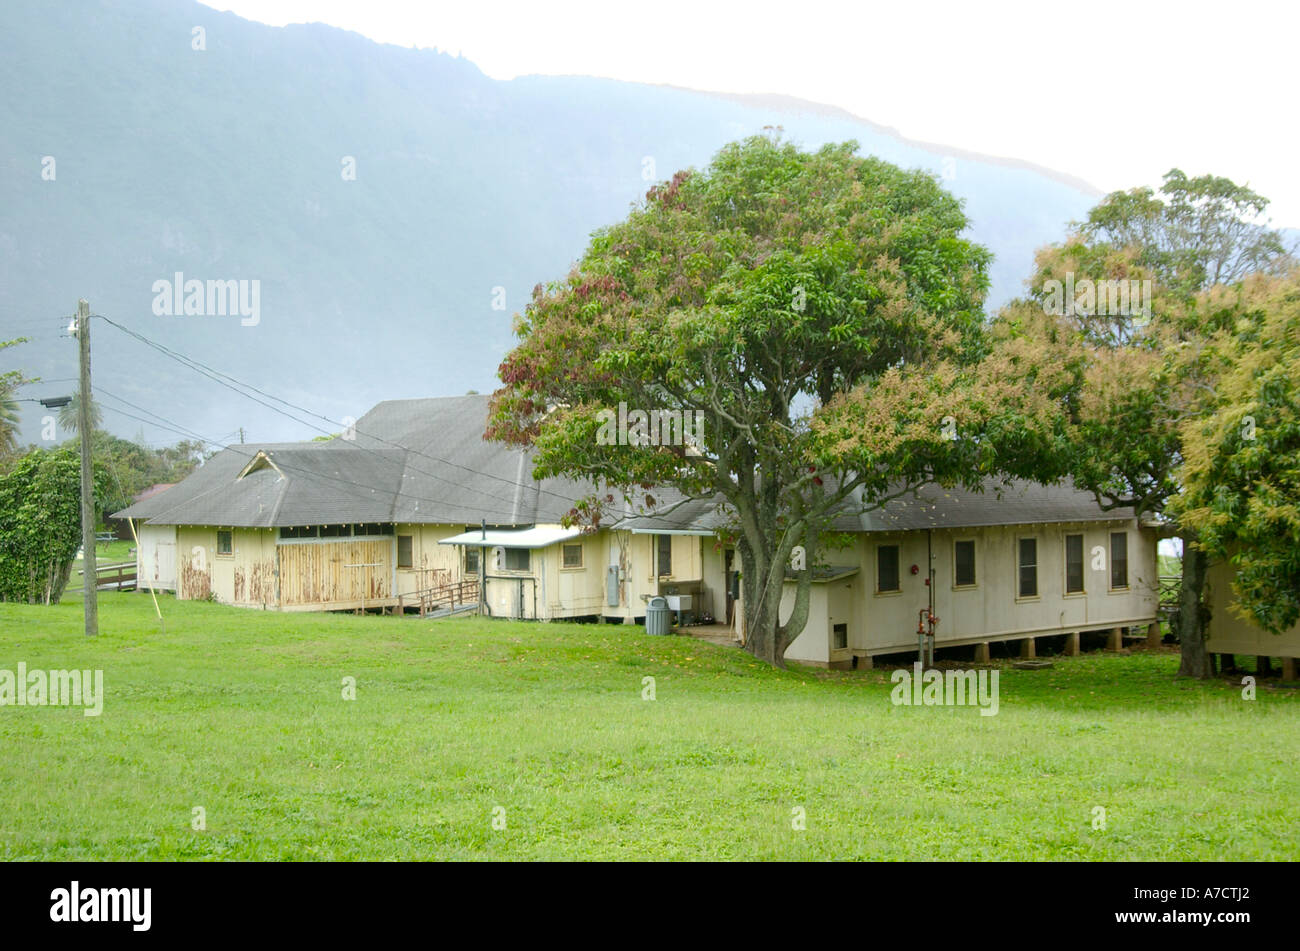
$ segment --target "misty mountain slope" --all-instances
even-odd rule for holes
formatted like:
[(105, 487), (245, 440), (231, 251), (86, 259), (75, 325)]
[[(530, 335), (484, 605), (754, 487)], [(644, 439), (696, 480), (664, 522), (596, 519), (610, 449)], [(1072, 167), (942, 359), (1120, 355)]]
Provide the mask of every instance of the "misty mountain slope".
[[(0, 335), (30, 335), (34, 342), (6, 353), (7, 362), (54, 381), (76, 377), (76, 343), (60, 336), (77, 299), (165, 345), (335, 420), (360, 415), (378, 400), (491, 390), (499, 361), (511, 343), (510, 323), (536, 283), (564, 275), (594, 229), (619, 219), (647, 190), (647, 159), (660, 180), (682, 167), (703, 165), (726, 142), (777, 124), (804, 147), (848, 139), (897, 164), (949, 173), (944, 184), (966, 201), (974, 238), (994, 250), (992, 306), (1018, 293), (1037, 246), (1062, 238), (1067, 221), (1081, 217), (1098, 197), (1052, 173), (930, 149), (832, 111), (582, 77), (527, 77), (501, 83), (484, 76), (472, 63), (443, 53), (388, 47), (323, 25), (272, 28), (182, 0), (106, 0), (78, 4), (8, 0), (0, 11), (0, 270)], [(224, 389), (98, 321), (92, 327), (96, 384), (210, 438), (244, 427), (252, 440), (306, 438), (318, 433)], [(155, 316), (153, 284), (178, 272), (187, 279), (260, 281), (260, 320), (246, 327), (237, 316)], [(105, 421), (115, 432), (171, 441), (174, 435), (110, 412)], [(69, 382), (31, 386), (27, 397), (69, 391)], [(26, 414), (24, 438), (38, 440), (41, 411)], [(193, 27), (205, 28), (206, 50), (191, 49)], [(56, 161), (54, 181), (41, 178), (46, 155)], [(355, 181), (342, 176), (346, 156), (355, 161)], [(505, 310), (492, 307), (497, 287), (505, 289)]]

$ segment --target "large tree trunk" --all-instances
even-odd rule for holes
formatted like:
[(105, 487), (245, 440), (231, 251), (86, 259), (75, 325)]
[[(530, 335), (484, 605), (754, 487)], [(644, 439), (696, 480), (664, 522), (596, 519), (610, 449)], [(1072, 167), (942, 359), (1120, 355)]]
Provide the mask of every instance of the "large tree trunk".
[(784, 667), (785, 644), (780, 643), (779, 611), (781, 594), (784, 582), (784, 565), (770, 562), (760, 554), (756, 556), (748, 546), (741, 544), (743, 606), (745, 621), (745, 649), (756, 657), (778, 667)]
[(810, 567), (800, 578), (791, 615), (785, 624), (780, 624), (780, 610), (786, 578), (785, 569), (789, 556), (788, 545), (779, 546), (776, 557), (769, 561), (762, 556), (755, 557), (751, 548), (743, 543), (739, 545), (742, 563), (743, 601), (745, 621), (745, 647), (751, 654), (779, 668), (786, 668), (784, 657), (787, 648), (802, 631), (807, 621), (810, 596), (813, 537), (811, 533), (805, 533), (806, 555)]
[(1193, 539), (1187, 535), (1183, 535), (1183, 545), (1179, 610), (1179, 634), (1181, 649), (1181, 660), (1178, 675), (1193, 677), (1197, 679), (1209, 679), (1212, 675), (1212, 667), (1206, 647), (1205, 632), (1207, 613), (1202, 602), (1208, 564), (1206, 553), (1192, 546)]

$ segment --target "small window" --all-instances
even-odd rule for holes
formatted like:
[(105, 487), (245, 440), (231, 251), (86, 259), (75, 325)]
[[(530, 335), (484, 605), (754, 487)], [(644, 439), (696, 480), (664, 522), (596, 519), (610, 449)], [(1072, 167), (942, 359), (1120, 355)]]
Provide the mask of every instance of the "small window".
[(217, 530), (217, 544), (216, 553), (219, 555), (233, 555), (233, 532), (228, 530)]
[(672, 572), (672, 537), (668, 535), (657, 535), (658, 559), (658, 577), (670, 576)]
[(397, 568), (413, 568), (413, 536), (409, 535), (399, 535), (397, 538)]
[(318, 526), (293, 526), (280, 528), (280, 538), (313, 538), (318, 537)]
[(1110, 535), (1111, 576), (1110, 587), (1114, 589), (1128, 588), (1128, 565), (1127, 532), (1115, 532)]
[(526, 549), (507, 548), (505, 551), (505, 569), (515, 571), (528, 571), (530, 568), (530, 550)]
[(960, 540), (955, 542), (954, 553), (954, 569), (955, 587), (970, 587), (976, 585), (975, 553), (975, 542), (971, 540)]
[(581, 569), (583, 566), (583, 546), (580, 544), (566, 544), (562, 546), (562, 568), (569, 569)]
[(877, 549), (877, 592), (891, 592), (900, 591), (899, 556), (899, 545), (879, 545)]
[(1067, 594), (1080, 593), (1085, 591), (1084, 576), (1084, 536), (1080, 534), (1067, 534), (1065, 538), (1065, 590)]
[(833, 645), (834, 649), (844, 649), (848, 647), (847, 627), (847, 623), (837, 623), (833, 625)]
[(1023, 598), (1038, 597), (1038, 584), (1037, 541), (1033, 538), (1021, 538), (1018, 544), (1018, 597)]
[(326, 525), (320, 527), (320, 537), (350, 537), (352, 533), (351, 525)]
[(478, 573), (479, 559), (479, 550), (475, 548), (466, 548), (464, 559), (464, 573), (467, 575), (475, 575)]

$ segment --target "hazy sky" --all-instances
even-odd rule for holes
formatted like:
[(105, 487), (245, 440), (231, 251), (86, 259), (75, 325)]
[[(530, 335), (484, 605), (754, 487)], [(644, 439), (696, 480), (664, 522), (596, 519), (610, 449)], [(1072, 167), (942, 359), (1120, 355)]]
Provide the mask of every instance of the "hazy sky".
[(833, 105), (895, 129), (907, 137), (1000, 156), (1019, 158), (1078, 176), (1103, 190), (1157, 183), (1167, 169), (1226, 175), (1270, 197), (1273, 224), (1300, 227), (1295, 97), (1300, 6), (1291, 0), (1216, 2), (949, 2), (942, 0), (711, 3), (694, 0), (532, 2), (373, 0), (211, 0), (210, 6), (273, 25), (319, 20), (384, 42), (459, 52), (494, 79), (529, 74), (579, 74), (727, 92), (785, 94)]

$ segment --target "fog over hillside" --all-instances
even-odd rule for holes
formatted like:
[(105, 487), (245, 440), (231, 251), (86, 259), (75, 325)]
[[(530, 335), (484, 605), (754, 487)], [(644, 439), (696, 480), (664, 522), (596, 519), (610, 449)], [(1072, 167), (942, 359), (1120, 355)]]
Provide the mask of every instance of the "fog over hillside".
[[(773, 97), (737, 97), (579, 77), (486, 78), (472, 62), (439, 52), (383, 45), (322, 25), (269, 27), (180, 0), (54, 3), (8, 0), (0, 11), (0, 179), (0, 335), (29, 335), (33, 342), (6, 353), (7, 361), (49, 381), (26, 389), (26, 397), (71, 392), (77, 347), (63, 335), (76, 301), (176, 351), (331, 419), (359, 415), (381, 400), (493, 390), (497, 365), (512, 341), (509, 325), (535, 284), (562, 276), (583, 250), (591, 230), (622, 218), (652, 183), (683, 167), (704, 165), (723, 143), (778, 125), (804, 147), (856, 138), (863, 153), (934, 171), (966, 204), (974, 238), (994, 251), (990, 308), (1017, 294), (1038, 245), (1057, 240), (1099, 197), (1083, 184), (1041, 169), (916, 142), (837, 110)], [(98, 320), (93, 325), (95, 384), (107, 393), (144, 406), (210, 439), (226, 439), (241, 426), (249, 440), (309, 438), (320, 431), (236, 394)], [(256, 317), (156, 315), (156, 282), (259, 281)], [(111, 410), (130, 408), (105, 397), (107, 428), (167, 443), (181, 437)], [(42, 410), (25, 403), (24, 440), (38, 440)]]

